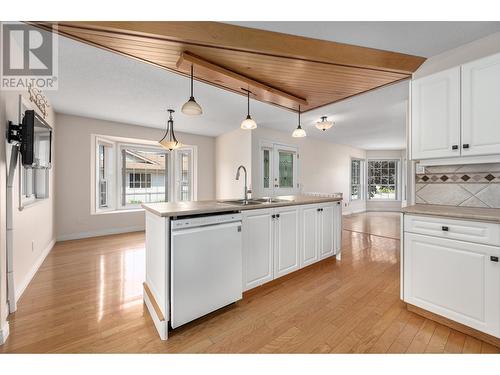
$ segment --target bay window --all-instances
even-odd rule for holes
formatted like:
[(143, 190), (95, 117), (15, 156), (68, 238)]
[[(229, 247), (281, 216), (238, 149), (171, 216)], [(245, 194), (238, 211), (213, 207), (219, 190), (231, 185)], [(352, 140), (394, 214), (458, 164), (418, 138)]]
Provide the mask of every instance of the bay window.
[(399, 160), (368, 160), (368, 198), (371, 200), (397, 200), (399, 192), (397, 188), (399, 175), (398, 177)]

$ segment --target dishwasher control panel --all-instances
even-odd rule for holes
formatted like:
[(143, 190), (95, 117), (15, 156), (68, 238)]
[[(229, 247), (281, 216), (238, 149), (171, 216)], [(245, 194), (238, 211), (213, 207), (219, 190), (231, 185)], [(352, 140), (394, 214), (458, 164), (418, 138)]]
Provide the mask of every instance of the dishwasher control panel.
[(181, 218), (171, 220), (171, 229), (173, 230), (196, 227), (221, 224), (239, 221), (241, 221), (243, 216), (239, 213), (231, 213), (229, 214), (207, 215), (196, 216), (187, 218), (179, 217)]

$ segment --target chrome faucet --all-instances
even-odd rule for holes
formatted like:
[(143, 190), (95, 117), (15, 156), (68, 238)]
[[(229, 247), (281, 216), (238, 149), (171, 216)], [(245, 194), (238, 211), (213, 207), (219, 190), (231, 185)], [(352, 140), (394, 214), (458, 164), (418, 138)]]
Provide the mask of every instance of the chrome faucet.
[(244, 203), (246, 204), (248, 202), (249, 198), (248, 194), (252, 191), (248, 189), (247, 180), (247, 172), (246, 168), (242, 165), (240, 165), (237, 170), (236, 177), (236, 178), (234, 179), (239, 180), (240, 176), (240, 170), (243, 169), (244, 173)]

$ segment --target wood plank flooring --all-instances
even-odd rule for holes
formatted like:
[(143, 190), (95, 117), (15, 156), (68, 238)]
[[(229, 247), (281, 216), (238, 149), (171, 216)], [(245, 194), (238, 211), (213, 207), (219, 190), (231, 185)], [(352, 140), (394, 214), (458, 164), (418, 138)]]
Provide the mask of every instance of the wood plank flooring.
[[(10, 317), (10, 336), (0, 352), (41, 353), (335, 353), (500, 353), (497, 348), (407, 311), (399, 296), (399, 214), (384, 214), (382, 221), (378, 215), (361, 214), (348, 217), (343, 235), (343, 255), (341, 261), (330, 259), (317, 264), (281, 283), (260, 287), (241, 301), (171, 332), (168, 341), (160, 341), (142, 299), (142, 283), (144, 279), (144, 236), (141, 232), (57, 243), (19, 302), (17, 312)], [(376, 229), (376, 235), (352, 231), (360, 228)]]

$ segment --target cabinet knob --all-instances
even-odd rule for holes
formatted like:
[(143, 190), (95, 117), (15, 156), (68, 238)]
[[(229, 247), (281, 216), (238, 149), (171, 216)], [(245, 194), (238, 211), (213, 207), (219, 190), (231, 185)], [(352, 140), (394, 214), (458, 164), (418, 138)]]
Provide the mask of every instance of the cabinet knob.
[(280, 214), (276, 214), (276, 218), (278, 218), (279, 220)]
[(463, 147), (465, 149), (469, 149), (469, 144), (463, 144), (462, 148)]
[(275, 219), (276, 217), (276, 215), (274, 213), (272, 216), (272, 219)]
[(317, 212), (320, 212), (320, 208), (317, 208)]
[(498, 262), (499, 260), (500, 259), (496, 256), (490, 256), (490, 260), (494, 262)]
[(442, 228), (442, 231), (449, 231), (449, 230), (448, 226), (442, 226), (441, 230)]
[(458, 145), (452, 145), (452, 150), (458, 150)]

